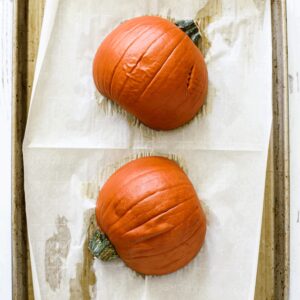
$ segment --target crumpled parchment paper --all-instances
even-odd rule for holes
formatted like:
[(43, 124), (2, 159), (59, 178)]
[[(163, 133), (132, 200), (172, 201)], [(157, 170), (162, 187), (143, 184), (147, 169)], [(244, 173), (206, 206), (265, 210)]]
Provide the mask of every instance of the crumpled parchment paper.
[[(109, 1), (105, 0), (56, 0), (47, 1), (34, 83), (32, 99), (23, 147), (24, 153), (25, 185), (27, 217), (35, 299), (181, 299), (230, 300), (253, 299), (259, 246), (267, 154), (271, 124), (271, 29), (269, 0), (160, 0)], [(121, 260), (105, 263), (92, 259), (87, 248), (88, 239), (95, 226), (93, 214), (98, 190), (112, 173), (126, 162), (137, 157), (151, 154), (167, 156), (176, 160), (186, 171), (195, 187), (207, 214), (208, 224), (206, 241), (200, 253), (188, 266), (172, 274), (160, 277), (140, 276), (125, 266)], [(199, 22), (203, 37), (201, 46), (207, 63), (209, 76), (209, 92), (206, 105), (191, 123), (174, 131), (156, 132), (140, 124), (130, 116), (97, 93), (92, 80), (92, 60), (97, 47), (107, 34), (122, 21), (132, 17), (146, 14), (159, 15), (174, 19), (196, 18)]]

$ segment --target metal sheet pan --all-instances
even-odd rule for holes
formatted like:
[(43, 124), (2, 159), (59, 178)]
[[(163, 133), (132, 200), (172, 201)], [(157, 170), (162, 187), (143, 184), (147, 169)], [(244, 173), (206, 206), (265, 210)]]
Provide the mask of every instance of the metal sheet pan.
[[(255, 296), (255, 300), (270, 299), (288, 299), (289, 267), (289, 150), (288, 127), (288, 98), (287, 75), (287, 41), (285, 0), (271, 0), (272, 18), (273, 70), (273, 128), (270, 143), (266, 182), (264, 209)], [(13, 169), (12, 176), (13, 181), (12, 202), (12, 213), (13, 269), (13, 299), (34, 299), (33, 293), (27, 235), (23, 178), (22, 143), (26, 122), (26, 118), (29, 104), (35, 64), (43, 15), (45, 0), (14, 0), (14, 54), (13, 77), (13, 160), (12, 165)]]

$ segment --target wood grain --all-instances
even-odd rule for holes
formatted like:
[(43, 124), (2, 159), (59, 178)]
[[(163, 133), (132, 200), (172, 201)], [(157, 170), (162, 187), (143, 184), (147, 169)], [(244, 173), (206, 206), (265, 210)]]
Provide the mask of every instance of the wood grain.
[(274, 148), (273, 131), (271, 137), (268, 156), (267, 169), (266, 175), (265, 194), (264, 205), (261, 234), (261, 239), (259, 253), (259, 258), (256, 281), (255, 300), (275, 300), (275, 279), (274, 256), (274, 245), (275, 241), (274, 228), (274, 169), (273, 164), (274, 158), (273, 151), (274, 153)]
[(289, 125), (288, 90), (288, 79), (287, 65), (288, 61), (287, 44), (286, 11), (285, 0), (271, 0), (272, 26), (272, 48), (273, 70), (273, 128), (271, 137), (267, 171), (263, 222), (257, 278), (255, 299), (277, 300), (287, 300), (289, 296), (289, 206), (290, 199), (289, 180)]
[(289, 296), (289, 225), (290, 219), (289, 210), (290, 199), (289, 156), (289, 116), (288, 93), (288, 67), (287, 38), (286, 7), (286, 0), (271, 0), (272, 16), (272, 38), (273, 72), (273, 126), (274, 152), (274, 215), (274, 252), (275, 284), (275, 291), (276, 299), (288, 300)]
[(13, 142), (12, 151), (12, 220), (13, 276), (13, 299), (24, 300), (29, 299), (33, 299), (33, 293), (31, 275), (30, 262), (27, 239), (27, 233), (23, 179), (22, 145), (27, 115), (27, 109), (30, 99), (31, 89), (40, 31), (43, 13), (44, 1), (25, 0), (14, 0), (14, 32), (13, 75), (13, 109), (12, 116), (13, 120), (12, 137)]

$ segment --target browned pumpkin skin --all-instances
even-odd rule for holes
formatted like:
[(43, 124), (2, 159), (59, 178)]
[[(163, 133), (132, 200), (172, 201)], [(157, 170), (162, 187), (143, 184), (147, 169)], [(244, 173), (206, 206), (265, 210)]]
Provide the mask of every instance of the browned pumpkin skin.
[(171, 273), (181, 268), (193, 259), (200, 249), (204, 241), (206, 230), (206, 219), (193, 186), (187, 176), (176, 163), (168, 159), (160, 157), (148, 157), (135, 160), (127, 164), (115, 172), (108, 180), (100, 191), (97, 202), (96, 213), (97, 222), (102, 231), (107, 235), (120, 257), (129, 267), (142, 274), (159, 275)]
[(171, 22), (163, 18), (152, 16), (145, 16), (132, 19), (121, 24), (106, 37), (98, 49), (94, 59), (93, 70), (94, 81), (99, 92), (108, 98), (116, 102), (139, 119), (144, 124), (154, 129), (161, 130), (168, 130), (176, 128), (191, 120), (199, 110), (206, 98), (208, 82), (207, 71), (203, 57), (200, 51), (194, 44), (188, 35)]

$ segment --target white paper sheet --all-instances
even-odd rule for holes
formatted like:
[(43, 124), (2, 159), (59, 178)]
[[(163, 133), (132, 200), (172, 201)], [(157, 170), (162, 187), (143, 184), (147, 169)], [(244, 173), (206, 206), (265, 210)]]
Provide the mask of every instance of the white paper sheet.
[[(24, 144), (25, 190), (29, 237), (36, 299), (165, 299), (204, 299), (208, 300), (227, 299), (253, 299), (257, 263), (264, 189), (267, 153), (271, 123), (271, 34), (269, 1), (248, 0), (218, 0), (207, 2), (206, 0), (154, 1), (63, 0), (47, 2), (43, 32), (34, 89)], [(141, 277), (129, 269), (119, 260), (108, 263), (91, 260), (86, 250), (88, 228), (95, 204), (98, 189), (118, 166), (138, 155), (158, 154), (176, 157), (181, 163), (191, 179), (206, 210), (208, 221), (207, 237), (203, 248), (197, 257), (186, 267), (170, 275), (159, 277)], [(209, 93), (205, 109), (188, 125), (173, 131), (165, 132), (156, 132), (142, 125), (134, 124), (131, 119), (99, 96), (95, 90), (91, 74), (93, 56), (99, 44), (108, 33), (123, 20), (139, 15), (152, 14), (179, 19), (196, 17), (204, 6), (203, 14), (210, 15), (211, 22), (204, 31), (211, 45), (206, 56), (209, 75)]]

